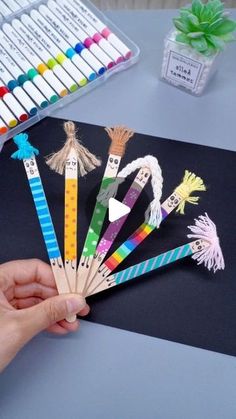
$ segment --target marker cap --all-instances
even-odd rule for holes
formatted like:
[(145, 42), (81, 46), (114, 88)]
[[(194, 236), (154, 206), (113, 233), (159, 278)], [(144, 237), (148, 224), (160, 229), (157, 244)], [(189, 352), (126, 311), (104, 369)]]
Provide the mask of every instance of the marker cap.
[(43, 63), (42, 63), (38, 65), (37, 68), (38, 72), (42, 75), (44, 74), (44, 72), (49, 68)]
[(7, 126), (6, 125), (0, 117), (0, 135), (1, 135), (5, 134), (8, 130)]
[(48, 102), (46, 99), (34, 84), (30, 81), (26, 81), (22, 86), (24, 89), (37, 105), (41, 108), (45, 108), (48, 106)]
[(15, 96), (22, 105), (31, 116), (35, 115), (37, 112), (38, 111), (37, 108), (31, 99), (28, 95), (23, 89), (22, 87), (17, 86), (13, 91), (14, 96)]
[(38, 88), (45, 96), (51, 103), (55, 103), (59, 98), (57, 94), (55, 92), (49, 85), (42, 77), (41, 75), (38, 75), (34, 77), (33, 81), (34, 83)]
[(39, 75), (38, 74), (37, 70), (33, 68), (31, 68), (27, 73), (28, 76), (30, 80), (33, 80), (35, 76)]
[(62, 83), (72, 92), (78, 89), (78, 87), (76, 83), (75, 82), (63, 68), (61, 65), (57, 64), (53, 69), (53, 71), (58, 78), (59, 79), (64, 82)]
[(28, 115), (20, 104), (11, 93), (8, 93), (4, 95), (4, 101), (12, 112), (13, 112), (17, 119), (22, 122), (26, 121), (28, 119)]
[(98, 58), (105, 67), (109, 69), (113, 67), (114, 66), (114, 62), (111, 59), (97, 44), (93, 43), (90, 47), (90, 51)]
[(12, 128), (16, 126), (18, 122), (12, 113), (8, 108), (3, 102), (4, 101), (0, 100), (0, 114), (3, 120), (6, 124), (8, 126)]
[(8, 87), (11, 92), (15, 87), (19, 86), (19, 83), (15, 80), (10, 80), (7, 84)]
[(43, 74), (43, 76), (45, 79), (49, 84), (56, 92), (59, 96), (63, 97), (67, 95), (68, 94), (68, 90), (66, 88), (61, 82), (55, 75), (52, 71), (52, 70), (47, 69)]
[(72, 61), (75, 65), (84, 75), (87, 79), (91, 81), (95, 79), (96, 77), (96, 73), (92, 69), (79, 55), (75, 53), (75, 54), (71, 59)]
[(102, 75), (106, 70), (106, 69), (96, 57), (86, 48), (84, 48), (81, 52), (81, 56), (91, 67), (91, 68), (95, 70), (97, 74)]
[(19, 85), (23, 85), (25, 81), (28, 81), (29, 79), (27, 75), (25, 74), (21, 74), (18, 78)]
[(5, 86), (0, 86), (0, 98), (3, 98), (5, 94), (6, 95), (8, 93), (9, 93), (8, 87), (7, 89)]
[(82, 43), (78, 43), (75, 45), (75, 49), (78, 54), (80, 54), (82, 50), (84, 50), (85, 47), (84, 46)]

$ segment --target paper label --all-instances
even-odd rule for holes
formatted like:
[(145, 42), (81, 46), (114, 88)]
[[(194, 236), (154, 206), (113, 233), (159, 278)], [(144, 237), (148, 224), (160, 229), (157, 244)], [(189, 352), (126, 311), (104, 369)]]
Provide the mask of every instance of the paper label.
[(176, 82), (180, 85), (190, 88), (192, 90), (194, 90), (199, 80), (203, 67), (202, 63), (174, 51), (170, 50), (166, 69), (165, 78)]

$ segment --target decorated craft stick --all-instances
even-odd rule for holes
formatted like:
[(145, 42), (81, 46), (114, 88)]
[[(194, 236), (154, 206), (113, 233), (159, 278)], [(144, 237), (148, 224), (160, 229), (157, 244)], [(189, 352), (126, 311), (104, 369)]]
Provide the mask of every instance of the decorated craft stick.
[(77, 240), (78, 196), (78, 176), (84, 176), (101, 164), (100, 161), (83, 146), (76, 137), (76, 129), (75, 125), (72, 121), (64, 122), (64, 129), (67, 135), (67, 139), (62, 149), (48, 157), (46, 161), (50, 168), (60, 174), (65, 174), (65, 196), (64, 205), (65, 209), (64, 214), (64, 251), (65, 269), (72, 293), (76, 291), (77, 249)]
[[(146, 214), (146, 220), (123, 244), (102, 264), (93, 280), (91, 287), (87, 291), (87, 295), (90, 295), (104, 280), (108, 276), (116, 269), (118, 265), (124, 261), (129, 255), (141, 243), (159, 226), (160, 222), (156, 223), (152, 218), (152, 217), (148, 219), (148, 211)], [(161, 206), (161, 221), (163, 221), (173, 210), (177, 208), (177, 212), (184, 214), (184, 210), (186, 202), (197, 205), (199, 197), (193, 197), (189, 195), (195, 191), (203, 191), (206, 189), (202, 179), (194, 174), (186, 170), (182, 182), (164, 202)]]
[[(159, 202), (159, 213), (160, 215), (160, 200), (162, 192), (162, 185), (163, 181), (161, 169), (156, 158), (150, 155), (148, 155), (143, 158), (139, 158), (129, 164), (118, 173), (117, 181), (123, 180), (137, 169), (140, 169), (124, 198), (122, 203), (126, 205), (131, 209), (132, 209), (151, 175), (151, 180), (155, 203), (152, 206), (155, 210), (156, 215), (158, 212), (156, 208)], [(108, 252), (118, 235), (122, 227), (128, 218), (128, 214), (115, 221), (110, 223), (99, 243), (96, 250), (90, 271), (90, 274), (86, 286), (85, 292), (91, 285), (93, 278), (96, 274), (99, 267), (105, 258)]]
[[(108, 202), (104, 205), (97, 200), (93, 213), (87, 235), (82, 252), (77, 273), (77, 293), (83, 293), (85, 284), (90, 271), (91, 265), (101, 231), (108, 207)], [(121, 126), (118, 126), (113, 128), (104, 128), (110, 137), (111, 143), (108, 159), (101, 185), (99, 196), (103, 193), (111, 183), (113, 183), (117, 175), (120, 163), (122, 158), (125, 153), (126, 145), (129, 140), (133, 135), (133, 131)]]
[[(30, 144), (28, 140), (28, 134), (22, 133), (15, 136), (13, 139), (19, 150), (12, 154), (13, 159), (23, 160), (24, 165), (28, 180), (40, 225), (54, 276), (57, 288), (59, 294), (62, 294), (71, 292), (67, 279), (60, 252), (58, 243), (44, 190), (37, 164), (35, 156), (39, 155), (39, 151)], [(75, 320), (77, 316), (72, 316), (66, 320), (70, 322)]]
[(218, 237), (216, 227), (212, 220), (211, 220), (206, 213), (204, 216), (199, 216), (195, 221), (195, 225), (188, 227), (192, 233), (187, 235), (188, 238), (193, 238), (196, 240), (171, 250), (132, 266), (108, 277), (93, 293), (94, 294), (136, 278), (147, 273), (153, 272), (155, 270), (169, 264), (186, 257), (189, 256), (196, 260), (198, 265), (203, 264), (209, 270), (213, 270), (214, 274), (218, 270), (222, 270), (225, 268), (225, 264)]

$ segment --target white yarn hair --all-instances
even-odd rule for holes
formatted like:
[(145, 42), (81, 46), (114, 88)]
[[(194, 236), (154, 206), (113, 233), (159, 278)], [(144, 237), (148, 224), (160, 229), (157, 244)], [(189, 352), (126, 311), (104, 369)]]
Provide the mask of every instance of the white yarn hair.
[(205, 213), (205, 216), (199, 216), (198, 219), (195, 219), (195, 225), (188, 227), (193, 234), (188, 234), (187, 236), (188, 238), (201, 239), (206, 241), (210, 244), (208, 247), (197, 252), (192, 255), (192, 258), (197, 261), (198, 265), (203, 263), (208, 270), (213, 269), (214, 273), (218, 270), (225, 268), (225, 264), (219, 240), (217, 233), (216, 225), (214, 223), (209, 217), (207, 213)]
[(119, 172), (115, 181), (105, 189), (101, 190), (97, 198), (98, 202), (105, 206), (108, 204), (108, 200), (116, 195), (119, 185), (122, 184), (126, 177), (135, 171), (142, 168), (149, 168), (151, 175), (151, 181), (154, 198), (145, 213), (145, 222), (155, 226), (159, 227), (162, 219), (160, 199), (161, 199), (163, 182), (162, 173), (160, 166), (157, 159), (154, 156), (149, 155), (135, 160), (128, 164)]

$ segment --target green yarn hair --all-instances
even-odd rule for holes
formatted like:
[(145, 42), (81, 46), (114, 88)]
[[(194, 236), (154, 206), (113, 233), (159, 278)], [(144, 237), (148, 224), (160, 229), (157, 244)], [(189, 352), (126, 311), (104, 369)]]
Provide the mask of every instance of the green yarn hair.
[(224, 49), (225, 43), (230, 42), (235, 40), (233, 33), (236, 29), (236, 21), (228, 18), (228, 14), (224, 9), (224, 4), (219, 0), (208, 0), (205, 4), (200, 0), (192, 0), (192, 5), (188, 8), (180, 8), (180, 17), (172, 19), (178, 33), (176, 36), (176, 41), (190, 45), (193, 48), (200, 53), (204, 54), (206, 56), (210, 56)]

